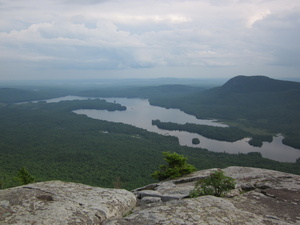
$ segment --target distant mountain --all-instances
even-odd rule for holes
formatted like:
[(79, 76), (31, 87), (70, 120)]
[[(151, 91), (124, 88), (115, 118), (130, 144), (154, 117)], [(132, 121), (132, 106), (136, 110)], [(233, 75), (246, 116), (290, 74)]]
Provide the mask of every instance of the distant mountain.
[(28, 89), (10, 88), (0, 88), (0, 103), (6, 103), (4, 104), (11, 103), (15, 103), (22, 102), (39, 100), (43, 100), (51, 98), (58, 97), (70, 94), (72, 94), (71, 92), (56, 88), (45, 88), (45, 87), (40, 90), (33, 88)]
[(79, 94), (80, 96), (97, 97), (126, 97), (145, 98), (166, 97), (170, 97), (186, 95), (194, 93), (200, 91), (205, 90), (205, 88), (185, 85), (175, 84), (170, 85), (150, 86), (126, 87), (128, 86), (122, 87), (117, 87), (101, 88), (83, 91)]
[(289, 81), (285, 81), (273, 79), (270, 78), (265, 76), (237, 76), (227, 81), (221, 88), (221, 90), (225, 91), (234, 92), (270, 92), (285, 91), (289, 90), (300, 89), (300, 83), (296, 82)]
[(255, 133), (281, 133), (285, 135), (284, 143), (300, 149), (300, 83), (296, 82), (277, 80), (262, 76), (236, 76), (228, 81), (222, 86), (194, 93), (187, 96), (182, 96), (178, 98), (170, 98), (150, 99), (151, 104), (172, 108), (178, 108), (188, 113), (195, 115), (199, 118), (207, 118), (224, 120), (240, 126), (247, 131), (252, 131)]
[(0, 88), (0, 102), (3, 103), (10, 103), (15, 102), (28, 101), (32, 99), (37, 96), (33, 91), (24, 90), (13, 88)]

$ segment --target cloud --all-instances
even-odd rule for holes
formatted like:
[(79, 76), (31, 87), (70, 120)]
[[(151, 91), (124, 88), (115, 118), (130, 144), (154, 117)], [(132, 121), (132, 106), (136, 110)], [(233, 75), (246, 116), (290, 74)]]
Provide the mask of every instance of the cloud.
[[(259, 68), (270, 65), (299, 67), (299, 49), (298, 44), (300, 28), (299, 21), (299, 14), (300, 3), (296, 0), (290, 0), (289, 5), (279, 0), (227, 0), (221, 1), (205, 0), (201, 1), (191, 0), (168, 0), (164, 1), (152, 0), (139, 1), (135, 0), (109, 0), (69, 1), (47, 0), (43, 1), (29, 0), (25, 2), (20, 0), (11, 1), (3, 0), (0, 6), (0, 58), (1, 68), (6, 67), (5, 71), (9, 74), (11, 64), (23, 66), (32, 69), (27, 74), (40, 72), (43, 68), (50, 71), (52, 67), (64, 74), (68, 70), (90, 71), (113, 70), (119, 71), (140, 68), (178, 67), (206, 71), (221, 68), (228, 71), (235, 67), (240, 69), (239, 74), (245, 73), (250, 65)], [(177, 76), (187, 76), (179, 72)], [(217, 74), (221, 70), (215, 70)]]
[(269, 53), (273, 56), (274, 60), (271, 62), (273, 65), (288, 66), (288, 67), (293, 66), (295, 67), (300, 65), (300, 48), (299, 44), (300, 36), (300, 8), (296, 8), (290, 11), (286, 11), (276, 14), (271, 14), (264, 19), (258, 22), (254, 26), (254, 31), (257, 35), (257, 40), (264, 40), (260, 43), (258, 43), (258, 47)]
[(270, 10), (266, 10), (258, 12), (257, 13), (251, 16), (248, 20), (248, 24), (247, 24), (250, 29), (257, 21), (263, 20), (266, 16), (267, 16), (271, 14)]
[[(109, 1), (110, 0), (64, 0), (63, 2), (67, 4), (72, 4), (70, 5), (77, 4), (83, 5), (92, 4), (98, 4)], [(59, 2), (58, 0), (57, 2)]]

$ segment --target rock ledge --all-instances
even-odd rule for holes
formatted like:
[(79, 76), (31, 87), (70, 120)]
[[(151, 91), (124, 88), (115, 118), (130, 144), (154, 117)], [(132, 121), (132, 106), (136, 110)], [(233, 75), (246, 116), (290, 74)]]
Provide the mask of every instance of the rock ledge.
[(228, 193), (226, 197), (220, 198), (212, 196), (204, 196), (192, 199), (187, 197), (193, 188), (197, 180), (203, 179), (216, 169), (202, 170), (181, 178), (148, 185), (129, 192), (125, 190), (99, 188), (86, 185), (57, 181), (42, 182), (0, 191), (0, 224), (94, 224), (117, 225), (140, 225), (169, 224), (179, 225), (210, 224), (300, 224), (300, 176), (271, 170), (243, 167), (229, 167), (223, 170), (226, 176), (230, 176), (236, 180), (236, 188)]
[(121, 217), (130, 211), (136, 204), (136, 197), (130, 192), (125, 190), (100, 188), (81, 184), (58, 181), (49, 181), (17, 187), (0, 191), (0, 224), (88, 224), (101, 224), (104, 220)]

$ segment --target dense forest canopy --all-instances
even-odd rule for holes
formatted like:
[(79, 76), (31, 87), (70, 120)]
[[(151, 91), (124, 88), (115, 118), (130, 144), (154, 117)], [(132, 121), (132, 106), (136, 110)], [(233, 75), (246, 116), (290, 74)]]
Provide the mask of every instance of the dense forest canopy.
[[(114, 110), (126, 110), (122, 105), (94, 99), (67, 101), (56, 103), (48, 103), (41, 101), (34, 103), (28, 101), (40, 100), (69, 95), (74, 95), (92, 97), (96, 96), (111, 97), (139, 97), (148, 98), (152, 104), (168, 107), (179, 108), (200, 118), (211, 118), (223, 120), (232, 127), (240, 132), (269, 136), (280, 132), (285, 135), (285, 143), (299, 148), (300, 104), (299, 98), (300, 94), (299, 83), (293, 82), (284, 83), (284, 89), (280, 85), (281, 81), (277, 81), (264, 77), (236, 77), (220, 87), (212, 88), (184, 85), (141, 86), (127, 87), (120, 86), (114, 87), (87, 88), (27, 87), (5, 87), (0, 89), (0, 187), (5, 188), (19, 184), (14, 178), (18, 172), (23, 167), (33, 175), (36, 181), (43, 181), (56, 179), (83, 183), (98, 186), (113, 187), (116, 180), (122, 188), (132, 189), (155, 181), (149, 176), (162, 162), (161, 152), (170, 151), (185, 155), (188, 159), (188, 163), (195, 165), (197, 169), (205, 169), (215, 167), (223, 168), (229, 166), (248, 166), (272, 169), (300, 174), (300, 167), (299, 160), (295, 163), (282, 163), (263, 158), (259, 153), (237, 154), (218, 153), (205, 150), (179, 146), (176, 138), (156, 134), (128, 125), (97, 120), (73, 113), (72, 110), (88, 108)], [(181, 129), (197, 129), (192, 124)], [(261, 82), (261, 87), (250, 88), (257, 82)], [(243, 90), (242, 85), (247, 85)], [(21, 104), (17, 102), (28, 102)]]
[(285, 137), (283, 142), (288, 145), (300, 149), (300, 113), (300, 82), (281, 81), (261, 76), (248, 77), (244, 76), (238, 76), (228, 81), (222, 86), (210, 89), (197, 93), (193, 93), (188, 96), (173, 98), (170, 96), (166, 96), (159, 98), (150, 98), (151, 104), (167, 107), (179, 108), (186, 112), (195, 115), (199, 118), (212, 118), (221, 120), (232, 126), (236, 126), (248, 132), (259, 135), (260, 134), (268, 135), (281, 133)]

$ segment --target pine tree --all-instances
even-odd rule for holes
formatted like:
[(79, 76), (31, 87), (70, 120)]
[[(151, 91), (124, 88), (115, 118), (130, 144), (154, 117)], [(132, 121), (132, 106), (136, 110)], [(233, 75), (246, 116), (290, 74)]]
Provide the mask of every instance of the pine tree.
[(18, 172), (17, 177), (16, 175), (16, 180), (18, 180), (19, 181), (21, 185), (27, 185), (25, 184), (33, 183), (35, 179), (25, 168), (26, 167), (22, 167)]

